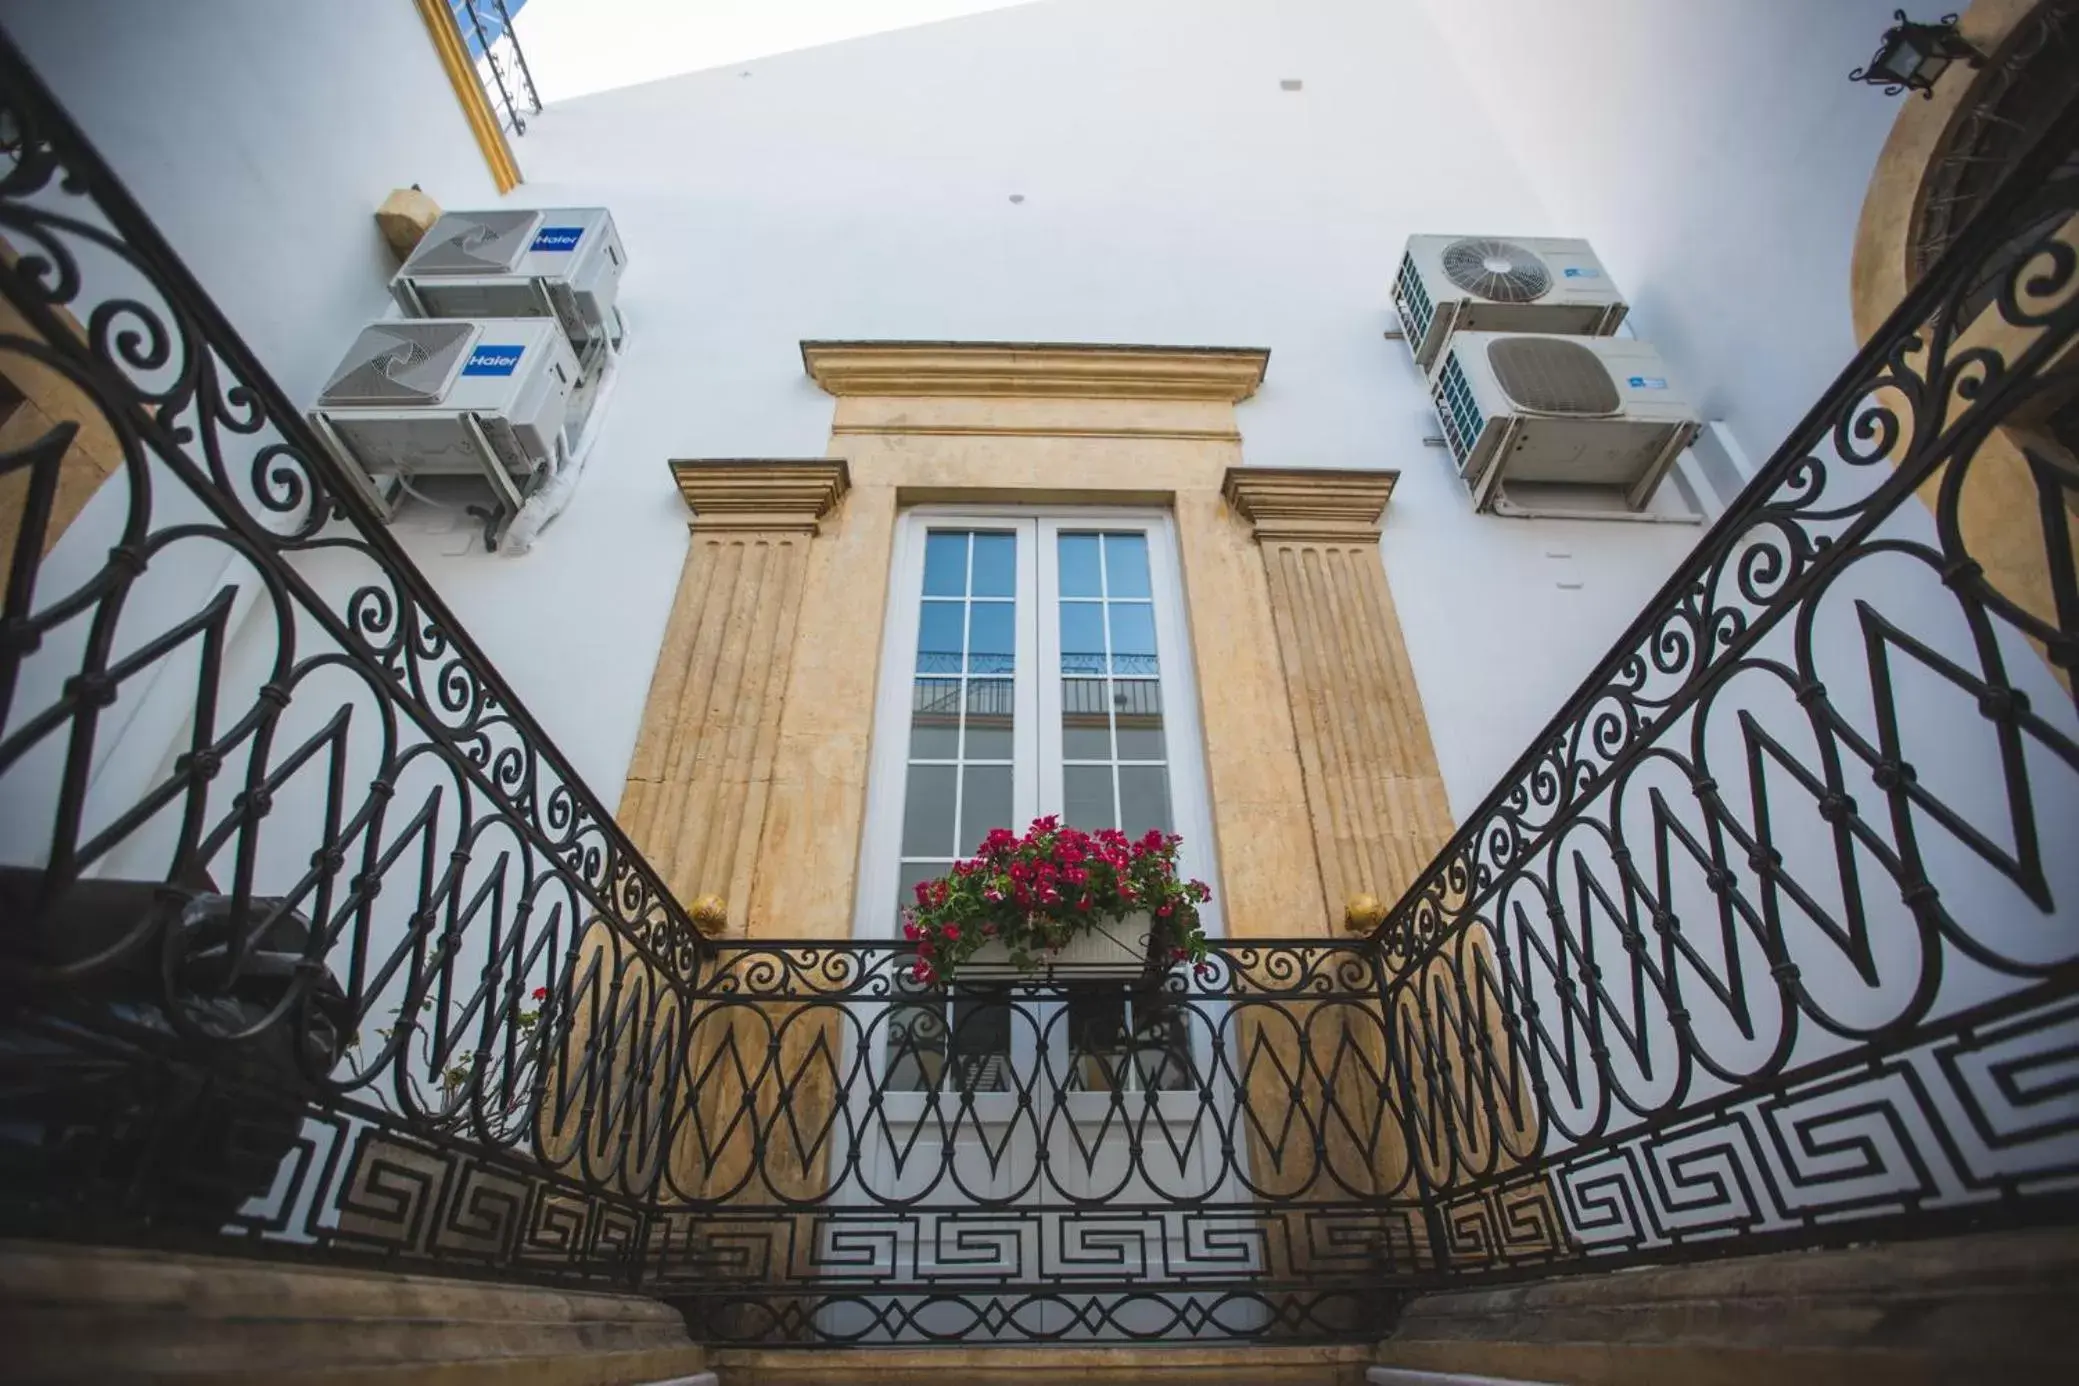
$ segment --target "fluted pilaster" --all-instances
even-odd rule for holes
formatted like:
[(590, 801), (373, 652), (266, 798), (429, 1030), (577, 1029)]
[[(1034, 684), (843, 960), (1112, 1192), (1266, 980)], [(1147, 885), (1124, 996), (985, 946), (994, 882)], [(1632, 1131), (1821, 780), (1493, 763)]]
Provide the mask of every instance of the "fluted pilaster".
[(714, 894), (727, 901), (729, 929), (741, 934), (775, 757), (808, 553), (820, 523), (848, 488), (843, 460), (783, 461), (673, 461), (673, 477), (693, 513), (692, 539), (653, 678), (620, 809), (621, 824), (658, 869), (681, 904)]
[(1323, 885), (1331, 911), (1361, 893), (1390, 903), (1410, 884), (1452, 834), (1449, 807), (1379, 553), (1379, 522), (1398, 474), (1384, 471), (1230, 469), (1223, 490), (1230, 506), (1252, 523), (1263, 559)]

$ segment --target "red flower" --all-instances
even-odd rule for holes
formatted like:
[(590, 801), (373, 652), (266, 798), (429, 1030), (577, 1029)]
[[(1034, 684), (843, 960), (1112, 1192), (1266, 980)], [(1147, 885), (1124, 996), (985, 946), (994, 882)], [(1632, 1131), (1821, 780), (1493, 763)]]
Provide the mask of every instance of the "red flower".
[(921, 935), (921, 930), (915, 922), (905, 922), (903, 929), (905, 938), (913, 941), (918, 939)]
[(930, 887), (932, 883), (928, 881), (919, 881), (914, 888), (914, 892), (916, 903), (923, 906), (927, 906), (931, 903), (930, 898)]
[(1059, 827), (1059, 819), (1057, 815), (1047, 815), (1033, 820), (1030, 829), (1030, 834), (1045, 834), (1055, 832)]
[(1216, 970), (1210, 962), (1199, 962), (1194, 969), (1194, 975), (1201, 979), (1211, 979), (1215, 974)]
[(531, 999), (537, 1003), (545, 1002), (548, 998), (549, 994), (549, 989), (544, 986), (539, 986), (534, 989), (531, 994)]
[(957, 924), (947, 923), (941, 931), (943, 938), (948, 941), (958, 941), (961, 930)]
[(914, 980), (921, 983), (927, 983), (933, 980), (935, 975), (931, 967), (921, 960), (914, 964), (911, 970), (911, 975)]
[(1173, 905), (1166, 902), (1155, 911), (1156, 917), (1167, 918), (1173, 913)]

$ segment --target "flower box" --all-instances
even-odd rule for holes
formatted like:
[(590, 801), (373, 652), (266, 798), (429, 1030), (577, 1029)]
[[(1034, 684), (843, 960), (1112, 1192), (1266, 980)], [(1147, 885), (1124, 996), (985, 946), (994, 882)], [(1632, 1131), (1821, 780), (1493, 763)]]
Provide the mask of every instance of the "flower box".
[(1177, 878), (1178, 835), (1153, 828), (1136, 840), (1111, 827), (1083, 833), (1050, 815), (1035, 819), (1023, 838), (1006, 828), (991, 829), (973, 858), (954, 862), (947, 876), (915, 883), (915, 905), (902, 913), (902, 936), (916, 946), (908, 978), (924, 986), (964, 979), (999, 983), (1024, 977), (1061, 982), (1079, 979), (1112, 981), (1154, 978), (1173, 961), (1205, 959), (1207, 944), (1197, 907), (1211, 898), (1205, 882)]
[(1136, 980), (1148, 973), (1155, 964), (1152, 955), (1152, 920), (1146, 910), (1129, 914), (1093, 918), (1087, 930), (1075, 935), (1057, 949), (1044, 949), (1032, 954), (1034, 966), (1022, 969), (1012, 962), (1010, 946), (998, 940), (985, 944), (962, 963), (958, 974), (963, 982), (999, 982), (1020, 980), (1093, 981)]

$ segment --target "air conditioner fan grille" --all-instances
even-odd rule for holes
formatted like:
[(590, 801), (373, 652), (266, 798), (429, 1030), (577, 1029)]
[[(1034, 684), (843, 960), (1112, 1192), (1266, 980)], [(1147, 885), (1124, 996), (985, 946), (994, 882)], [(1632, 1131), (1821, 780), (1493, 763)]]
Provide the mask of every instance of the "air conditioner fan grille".
[(1595, 352), (1576, 342), (1554, 337), (1504, 337), (1488, 343), (1487, 356), (1497, 384), (1519, 408), (1529, 412), (1553, 415), (1602, 416), (1617, 413), (1621, 402), (1617, 386)]
[(1504, 303), (1532, 303), (1550, 291), (1552, 278), (1541, 260), (1526, 247), (1502, 239), (1470, 238), (1456, 241), (1445, 248), (1441, 256), (1444, 272), (1454, 285), (1467, 292), (1492, 301)]

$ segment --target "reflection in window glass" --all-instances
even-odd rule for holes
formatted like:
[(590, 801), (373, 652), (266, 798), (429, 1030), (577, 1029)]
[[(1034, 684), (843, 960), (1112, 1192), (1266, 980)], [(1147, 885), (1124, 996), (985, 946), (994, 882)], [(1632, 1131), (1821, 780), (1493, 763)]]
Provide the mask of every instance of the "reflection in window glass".
[(927, 597), (960, 597), (966, 594), (969, 535), (963, 532), (935, 531), (927, 537), (923, 594)]
[(957, 674), (961, 672), (964, 646), (963, 630), (965, 615), (965, 603), (927, 600), (923, 605), (919, 625), (917, 672), (927, 674)]
[(1101, 597), (1103, 593), (1098, 536), (1093, 534), (1065, 534), (1060, 537), (1059, 551), (1059, 592), (1062, 597)]
[(1012, 679), (978, 679), (969, 680), (966, 686), (966, 757), (970, 760), (1011, 760), (1014, 750), (1014, 707), (1015, 685)]
[(1069, 997), (1067, 1027), (1069, 1053), (1065, 1086), (1068, 1091), (1097, 1092), (1154, 1091), (1189, 1089), (1194, 1083), (1185, 1010), (1172, 997), (1120, 991), (1076, 993)]
[(1061, 534), (1058, 541), (1061, 729), (1065, 821), (1085, 830), (1114, 826), (1135, 835), (1154, 827), (1171, 830), (1165, 726), (1146, 537), (1145, 533)]
[(984, 534), (973, 535), (970, 595), (981, 597), (1012, 598), (1015, 594), (1016, 536), (1008, 533)]
[(910, 756), (917, 760), (943, 760), (957, 758), (958, 752), (960, 680), (918, 678), (913, 684)]

